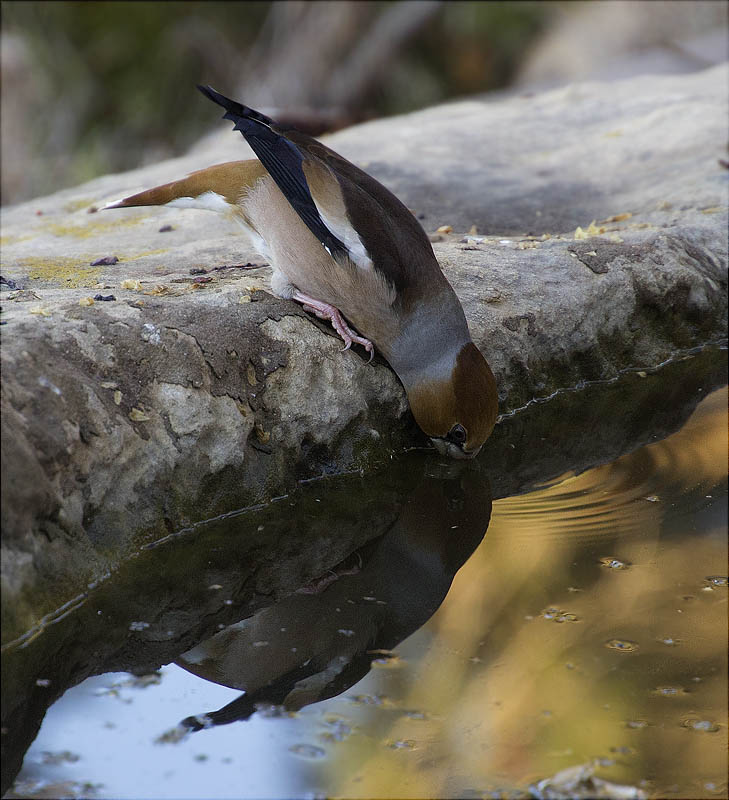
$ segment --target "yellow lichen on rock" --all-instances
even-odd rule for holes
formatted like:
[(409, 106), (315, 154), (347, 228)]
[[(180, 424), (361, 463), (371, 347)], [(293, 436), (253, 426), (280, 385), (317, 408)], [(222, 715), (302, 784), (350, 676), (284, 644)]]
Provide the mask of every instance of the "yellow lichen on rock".
[(85, 198), (78, 198), (68, 202), (63, 206), (63, 210), (70, 213), (92, 206), (92, 201)]
[(132, 216), (122, 219), (116, 218), (106, 221), (98, 220), (95, 215), (92, 220), (84, 224), (64, 224), (48, 221), (42, 223), (42, 229), (56, 236), (61, 237), (88, 238), (107, 234), (122, 228), (132, 227), (138, 225), (144, 220), (143, 216)]
[(22, 269), (27, 269), (29, 279), (54, 282), (65, 288), (93, 288), (98, 283), (101, 272), (100, 268), (80, 264), (82, 257), (77, 258), (61, 257), (54, 258), (30, 257), (20, 259), (18, 263)]
[(124, 257), (123, 261), (132, 261), (140, 259), (149, 256), (162, 254), (168, 252), (168, 248), (164, 248), (160, 249), (156, 249), (145, 251), (135, 255), (130, 256), (128, 255)]

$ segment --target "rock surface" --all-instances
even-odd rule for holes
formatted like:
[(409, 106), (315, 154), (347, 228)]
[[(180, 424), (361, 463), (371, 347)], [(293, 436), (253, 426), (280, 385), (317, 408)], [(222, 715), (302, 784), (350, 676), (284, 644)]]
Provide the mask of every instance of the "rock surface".
[[(401, 386), (384, 361), (368, 364), (292, 303), (275, 299), (265, 291), (267, 272), (230, 225), (206, 212), (151, 209), (90, 212), (108, 201), (216, 162), (250, 157), (245, 142), (225, 124), (184, 158), (113, 175), (2, 211), (2, 252), (2, 290), (3, 622), (11, 635), (29, 627), (147, 542), (194, 522), (283, 494), (298, 480), (326, 473), (368, 468), (409, 444), (423, 442), (410, 416)], [(592, 83), (495, 102), (465, 101), (364, 125), (328, 137), (329, 144), (391, 187), (433, 233), (435, 253), (461, 299), (476, 342), (495, 370), (504, 412), (583, 381), (612, 378), (625, 369), (651, 367), (681, 350), (726, 336), (727, 198), (727, 69), (723, 66), (684, 77), (640, 77), (613, 84)], [(117, 262), (92, 266), (100, 257)]]

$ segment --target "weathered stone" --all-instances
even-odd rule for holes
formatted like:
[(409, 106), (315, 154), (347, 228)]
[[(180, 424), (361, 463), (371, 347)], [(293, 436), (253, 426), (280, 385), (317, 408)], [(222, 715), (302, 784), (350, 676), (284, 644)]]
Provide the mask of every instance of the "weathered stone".
[[(295, 305), (266, 294), (266, 271), (230, 225), (206, 212), (153, 209), (88, 212), (89, 208), (212, 163), (250, 156), (250, 150), (226, 125), (186, 157), (91, 182), (2, 211), (2, 275), (20, 288), (3, 294), (3, 607), (4, 635), (14, 637), (118, 563), (140, 545), (191, 523), (283, 494), (300, 479), (353, 468), (366, 469), (409, 443), (421, 442), (396, 376), (379, 358), (369, 365)], [(474, 336), (498, 376), (503, 412), (584, 381), (611, 378), (627, 367), (651, 367), (678, 351), (726, 336), (727, 171), (718, 161), (725, 156), (727, 73), (723, 67), (677, 78), (642, 77), (614, 84), (582, 84), (538, 95), (487, 102), (466, 101), (344, 130), (327, 141), (393, 189), (422, 219), (426, 230), (452, 225), (433, 246), (444, 271), (460, 296)], [(98, 293), (118, 299), (85, 305)], [(201, 269), (212, 281), (194, 282)], [(461, 241), (474, 224), (480, 233)], [(574, 239), (578, 225), (589, 238)]]

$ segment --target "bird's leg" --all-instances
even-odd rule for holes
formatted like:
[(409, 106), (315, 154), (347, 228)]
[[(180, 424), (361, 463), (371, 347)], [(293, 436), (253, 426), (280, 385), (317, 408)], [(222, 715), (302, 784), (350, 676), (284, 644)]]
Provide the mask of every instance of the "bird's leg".
[(314, 313), (319, 318), (331, 321), (333, 327), (345, 343), (343, 350), (349, 349), (353, 342), (362, 345), (370, 355), (370, 362), (374, 355), (374, 347), (371, 341), (361, 336), (348, 326), (341, 313), (335, 306), (323, 302), (296, 290), (291, 298), (303, 304), (304, 310)]
[(357, 552), (355, 552), (341, 562), (332, 569), (298, 589), (295, 593), (310, 595), (320, 594), (330, 585), (343, 577), (356, 575), (361, 571), (363, 563), (361, 555)]

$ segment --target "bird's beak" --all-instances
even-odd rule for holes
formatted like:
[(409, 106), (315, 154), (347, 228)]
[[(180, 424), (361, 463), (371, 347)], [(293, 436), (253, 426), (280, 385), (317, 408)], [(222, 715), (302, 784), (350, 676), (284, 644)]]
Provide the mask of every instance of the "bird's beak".
[(475, 457), (480, 450), (480, 447), (473, 451), (464, 451), (452, 442), (446, 440), (441, 438), (431, 438), (431, 441), (440, 454), (446, 456), (456, 459), (470, 459)]

